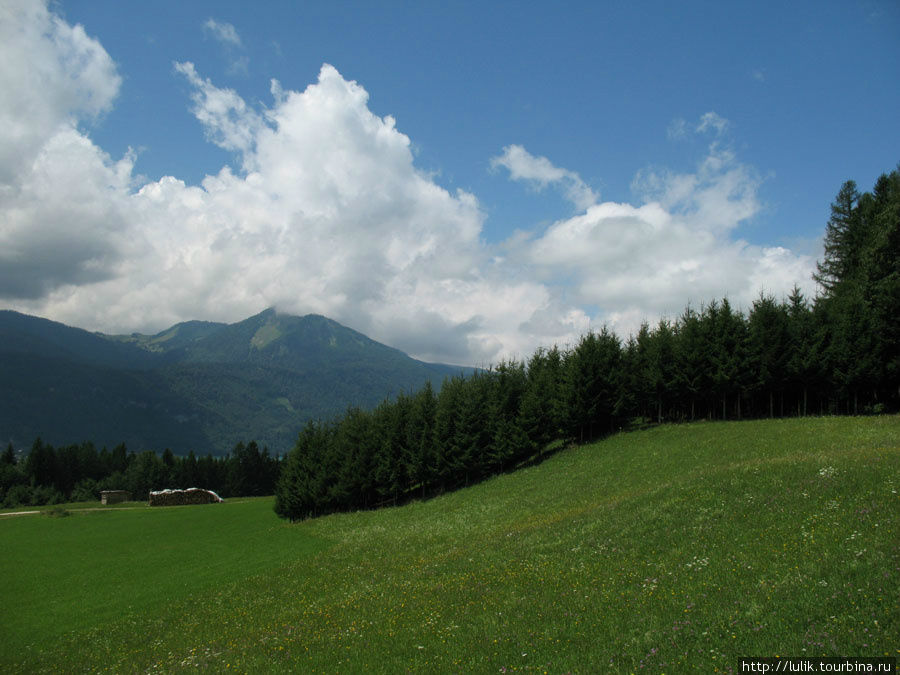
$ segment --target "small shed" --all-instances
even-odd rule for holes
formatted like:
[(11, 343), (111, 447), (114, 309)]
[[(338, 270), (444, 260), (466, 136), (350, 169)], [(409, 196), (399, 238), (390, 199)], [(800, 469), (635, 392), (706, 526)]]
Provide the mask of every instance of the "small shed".
[(105, 505), (131, 501), (131, 492), (124, 490), (105, 490), (100, 492), (101, 499), (101, 503)]

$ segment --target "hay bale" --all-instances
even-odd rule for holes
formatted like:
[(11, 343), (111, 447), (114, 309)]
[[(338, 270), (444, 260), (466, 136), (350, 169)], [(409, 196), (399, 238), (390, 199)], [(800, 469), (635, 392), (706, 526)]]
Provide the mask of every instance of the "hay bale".
[(157, 491), (153, 491), (149, 493), (149, 506), (170, 506), (214, 503), (223, 502), (224, 500), (211, 490), (196, 488), (189, 488), (187, 489), (168, 489)]

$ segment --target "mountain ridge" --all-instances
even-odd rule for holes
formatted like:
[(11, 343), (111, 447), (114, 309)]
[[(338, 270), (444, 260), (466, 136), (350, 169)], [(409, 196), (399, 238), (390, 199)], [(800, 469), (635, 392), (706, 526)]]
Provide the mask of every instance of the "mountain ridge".
[(471, 369), (422, 362), (321, 315), (294, 316), (269, 309), (232, 324), (194, 320), (181, 322), (155, 334), (111, 335), (89, 331), (10, 310), (0, 310), (0, 380), (7, 384), (0, 390), (0, 442), (29, 446), (36, 436), (53, 445), (89, 441), (110, 447), (123, 441), (133, 450), (170, 448), (174, 453), (225, 454), (239, 441), (255, 440), (277, 454), (292, 448), (298, 430), (310, 419), (329, 419), (345, 412), (349, 406), (369, 408), (398, 393), (417, 389), (429, 381), (438, 388), (444, 378)]

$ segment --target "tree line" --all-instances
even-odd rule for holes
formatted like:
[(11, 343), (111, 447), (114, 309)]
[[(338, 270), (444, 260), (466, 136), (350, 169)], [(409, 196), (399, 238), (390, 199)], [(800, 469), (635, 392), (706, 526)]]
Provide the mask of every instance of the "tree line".
[(651, 423), (817, 414), (855, 414), (897, 411), (900, 398), (900, 168), (879, 178), (871, 192), (860, 193), (852, 180), (839, 190), (826, 227), (824, 254), (814, 275), (820, 293), (808, 299), (797, 288), (781, 301), (762, 293), (745, 314), (726, 299), (685, 309), (679, 317), (644, 325), (624, 342), (607, 328), (587, 333), (573, 346), (538, 349), (528, 360), (509, 360), (470, 375), (447, 378), (438, 393), (430, 385), (385, 401), (371, 411), (352, 407), (339, 419), (306, 423), (289, 455), (282, 461), (254, 442), (238, 444), (227, 457), (175, 457), (171, 451), (130, 453), (124, 445), (98, 451), (91, 442), (55, 448), (37, 439), (23, 458), (9, 445), (0, 457), (0, 502), (4, 506), (98, 499), (102, 489), (127, 489), (139, 500), (155, 488), (199, 486), (226, 496), (276, 494), (275, 512), (293, 520), (343, 510), (373, 507), (445, 492), (538, 459), (569, 442), (586, 442), (615, 431)]
[(369, 411), (351, 407), (341, 419), (307, 423), (284, 462), (276, 490), (275, 510), (280, 516), (295, 520), (337, 511), (374, 507), (456, 488), (529, 461), (569, 442), (586, 442), (615, 431), (653, 422), (771, 417), (791, 415), (877, 413), (898, 410), (900, 396), (900, 169), (879, 177), (872, 192), (860, 193), (853, 181), (847, 181), (839, 191), (826, 226), (824, 256), (814, 275), (819, 291), (815, 298), (806, 298), (797, 287), (783, 300), (762, 293), (745, 314), (726, 299), (685, 309), (679, 317), (643, 326), (624, 342), (606, 327), (583, 335), (574, 347), (540, 349), (526, 361), (511, 360), (473, 374), (446, 379), (438, 394), (428, 385), (418, 392), (401, 395)]
[(104, 447), (100, 451), (90, 442), (56, 448), (37, 438), (25, 456), (20, 458), (10, 443), (0, 456), (0, 503), (4, 507), (53, 504), (66, 502), (99, 500), (101, 490), (129, 490), (134, 500), (147, 500), (150, 491), (172, 487), (201, 487), (213, 490), (223, 497), (265, 495), (272, 495), (280, 470), (280, 458), (270, 456), (267, 448), (260, 449), (255, 442), (237, 444), (229, 455), (220, 458), (209, 455), (198, 457), (192, 452), (185, 457), (175, 456), (168, 448), (161, 454), (148, 450), (135, 454), (121, 444), (110, 450)]

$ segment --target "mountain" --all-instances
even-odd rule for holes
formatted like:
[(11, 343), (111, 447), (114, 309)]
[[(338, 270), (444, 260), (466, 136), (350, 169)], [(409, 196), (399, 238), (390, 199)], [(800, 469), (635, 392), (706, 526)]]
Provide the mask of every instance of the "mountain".
[(279, 454), (291, 448), (299, 430), (308, 419), (334, 417), (353, 405), (369, 408), (395, 394), (420, 388), (428, 380), (438, 388), (444, 377), (461, 372), (459, 367), (421, 362), (323, 316), (289, 316), (270, 309), (235, 324), (194, 321), (182, 322), (157, 334), (105, 335), (6, 310), (0, 313), (0, 442), (27, 448), (36, 436), (56, 446), (89, 440), (110, 447), (124, 441), (133, 450), (170, 448), (176, 453), (223, 454), (241, 440), (254, 440)]
[(0, 352), (7, 354), (26, 354), (101, 366), (136, 369), (148, 368), (154, 360), (146, 351), (126, 343), (111, 342), (103, 336), (46, 319), (31, 316), (8, 310), (0, 310)]

